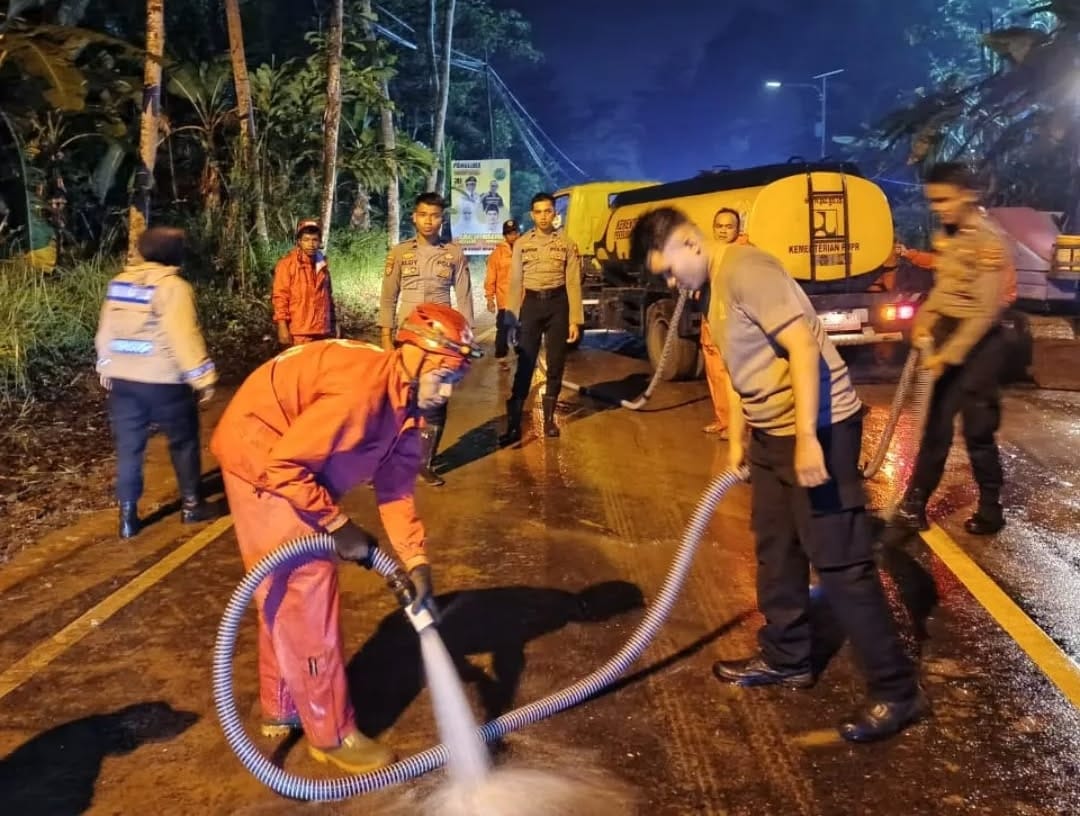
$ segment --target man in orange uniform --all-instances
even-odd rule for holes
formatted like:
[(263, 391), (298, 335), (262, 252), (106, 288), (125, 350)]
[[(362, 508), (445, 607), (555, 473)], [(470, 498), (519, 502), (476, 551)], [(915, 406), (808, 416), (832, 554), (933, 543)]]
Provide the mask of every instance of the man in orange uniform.
[(273, 316), (280, 345), (286, 347), (328, 338), (338, 334), (329, 267), (320, 248), (321, 230), (317, 221), (309, 219), (299, 222), (296, 232), (297, 246), (277, 262), (275, 269), (272, 292)]
[(516, 221), (511, 219), (503, 222), (502, 229), (505, 240), (496, 247), (488, 258), (484, 285), (488, 312), (496, 314), (495, 356), (501, 368), (507, 368), (508, 342), (509, 326), (506, 309), (509, 294), (511, 265), (513, 245), (520, 236), (520, 229)]
[[(253, 372), (235, 395), (215, 431), (211, 447), (220, 464), (245, 568), (288, 541), (319, 530), (333, 536), (340, 557), (369, 565), (375, 537), (350, 521), (340, 508), (340, 498), (359, 483), (372, 482), (384, 529), (418, 590), (417, 605), (432, 599), (432, 583), (424, 530), (414, 505), (414, 485), (421, 466), (420, 413), (442, 407), (473, 359), (481, 356), (465, 317), (446, 305), (422, 304), (414, 308), (397, 331), (398, 348), (388, 351), (353, 340), (330, 340), (294, 346)], [(393, 752), (358, 732), (347, 690), (341, 643), (336, 563), (316, 558), (266, 582), (258, 590), (260, 689), (264, 735), (277, 736), (302, 727), (312, 756), (355, 774), (392, 763)]]
[[(721, 439), (726, 439), (729, 421), (727, 393), (727, 374), (722, 357), (712, 335), (707, 317), (702, 315), (700, 340), (704, 361), (706, 378), (713, 404), (715, 420), (703, 429), (705, 433), (719, 435)], [(740, 216), (736, 211), (728, 208), (722, 208), (715, 213), (713, 223), (713, 238), (722, 243), (744, 243), (740, 238)]]

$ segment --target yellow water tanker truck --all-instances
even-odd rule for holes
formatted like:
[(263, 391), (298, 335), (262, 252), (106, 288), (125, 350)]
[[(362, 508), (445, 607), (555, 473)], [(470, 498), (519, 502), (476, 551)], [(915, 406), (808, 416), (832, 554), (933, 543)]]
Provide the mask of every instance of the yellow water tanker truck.
[[(707, 173), (688, 180), (660, 184), (645, 181), (595, 182), (561, 189), (555, 193), (557, 213), (566, 236), (575, 242), (582, 257), (586, 328), (628, 331), (645, 338), (651, 363), (656, 366), (674, 311), (674, 294), (629, 262), (630, 233), (639, 216), (655, 208), (672, 205), (688, 214), (706, 234), (711, 234), (714, 216), (724, 208), (739, 214), (740, 239), (775, 255), (807, 292), (831, 337), (841, 346), (902, 342), (910, 326), (919, 294), (883, 291), (882, 278), (894, 245), (893, 223), (887, 198), (878, 186), (860, 175), (855, 165), (834, 163), (806, 164), (800, 162)], [(678, 344), (663, 375), (665, 379), (688, 379), (700, 374), (698, 340), (701, 312), (697, 306), (686, 309), (678, 327)]]

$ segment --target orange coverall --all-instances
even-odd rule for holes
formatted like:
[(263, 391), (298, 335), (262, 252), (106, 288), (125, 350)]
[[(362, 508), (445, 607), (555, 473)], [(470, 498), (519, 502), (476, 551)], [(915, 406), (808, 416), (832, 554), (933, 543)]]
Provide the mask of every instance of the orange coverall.
[(336, 329), (330, 272), (324, 256), (320, 251), (312, 258), (296, 247), (280, 259), (275, 268), (272, 291), (273, 323), (287, 322), (295, 344), (300, 344), (332, 336)]
[(484, 286), (486, 298), (495, 300), (497, 309), (502, 310), (506, 309), (509, 297), (512, 248), (508, 242), (504, 241), (497, 245), (488, 258)]
[[(347, 520), (337, 502), (358, 483), (373, 482), (380, 516), (391, 544), (407, 569), (427, 562), (424, 528), (414, 506), (414, 485), (421, 466), (418, 414), (408, 401), (409, 384), (403, 377), (398, 355), (355, 340), (328, 340), (291, 347), (253, 372), (232, 399), (213, 435), (210, 447), (220, 464), (241, 553), (246, 568), (291, 539), (316, 531), (332, 532)], [(309, 742), (318, 748), (335, 747), (356, 727), (345, 676), (339, 620), (339, 599), (335, 559), (319, 559), (304, 563), (263, 583), (258, 590), (260, 698), (264, 718), (285, 719), (298, 714)]]
[(720, 351), (713, 340), (708, 321), (703, 317), (700, 326), (700, 337), (701, 347), (704, 357), (705, 374), (713, 404), (715, 417), (715, 425), (725, 429), (728, 425), (727, 373)]

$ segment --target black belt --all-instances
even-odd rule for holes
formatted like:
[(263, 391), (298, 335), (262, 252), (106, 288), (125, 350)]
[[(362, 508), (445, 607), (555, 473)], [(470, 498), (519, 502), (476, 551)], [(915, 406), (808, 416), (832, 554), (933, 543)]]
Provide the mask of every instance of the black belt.
[(526, 294), (541, 299), (547, 299), (566, 294), (566, 286), (561, 286), (545, 289), (538, 290), (530, 289), (526, 289)]

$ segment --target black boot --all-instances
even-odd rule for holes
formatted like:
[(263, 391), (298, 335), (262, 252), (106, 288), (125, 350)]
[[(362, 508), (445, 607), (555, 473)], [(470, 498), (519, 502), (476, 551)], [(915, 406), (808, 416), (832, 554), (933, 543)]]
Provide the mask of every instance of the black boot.
[(913, 697), (900, 701), (871, 701), (847, 720), (837, 726), (841, 736), (846, 740), (854, 742), (869, 742), (885, 739), (899, 733), (909, 726), (931, 715), (931, 705), (920, 688)]
[(921, 489), (915, 488), (907, 492), (897, 508), (892, 521), (893, 526), (911, 530), (924, 531), (929, 529), (926, 511), (927, 496)]
[(442, 433), (442, 425), (427, 424), (421, 432), (421, 457), (422, 467), (419, 475), (425, 483), (431, 486), (442, 486), (446, 482), (433, 470), (433, 463)]
[(181, 524), (191, 524), (203, 522), (211, 519), (212, 513), (200, 496), (196, 494), (186, 495), (182, 498), (181, 512)]
[(980, 502), (976, 512), (964, 522), (964, 528), (969, 534), (981, 536), (993, 535), (1001, 531), (1005, 525), (1004, 511), (999, 503), (987, 504)]
[(121, 502), (119, 512), (119, 537), (122, 539), (128, 539), (133, 537), (138, 534), (141, 528), (138, 517), (137, 506), (137, 502)]
[(507, 428), (504, 434), (500, 435), (498, 439), (498, 443), (501, 448), (515, 443), (521, 440), (522, 436), (522, 431), (521, 427), (524, 401), (516, 399), (510, 399), (506, 401), (507, 419)]
[(550, 438), (560, 437), (560, 431), (555, 421), (554, 416), (557, 403), (557, 396), (544, 396), (542, 400), (544, 423), (544, 435)]

